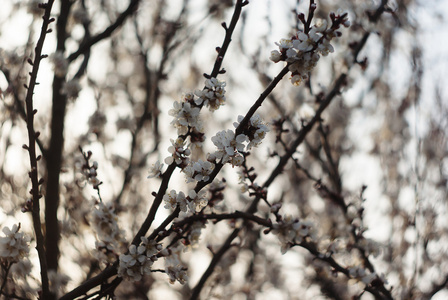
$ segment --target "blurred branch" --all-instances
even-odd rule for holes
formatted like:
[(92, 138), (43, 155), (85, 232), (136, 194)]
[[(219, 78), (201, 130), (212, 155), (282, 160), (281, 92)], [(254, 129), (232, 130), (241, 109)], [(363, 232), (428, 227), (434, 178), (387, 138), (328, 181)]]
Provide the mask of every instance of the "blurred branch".
[(118, 16), (117, 20), (103, 31), (90, 39), (84, 42), (79, 46), (78, 50), (73, 53), (68, 57), (68, 61), (71, 62), (75, 60), (78, 56), (85, 53), (94, 45), (100, 41), (108, 37), (118, 28), (123, 24), (127, 17), (133, 14), (137, 9), (140, 0), (132, 0), (129, 4), (126, 10)]

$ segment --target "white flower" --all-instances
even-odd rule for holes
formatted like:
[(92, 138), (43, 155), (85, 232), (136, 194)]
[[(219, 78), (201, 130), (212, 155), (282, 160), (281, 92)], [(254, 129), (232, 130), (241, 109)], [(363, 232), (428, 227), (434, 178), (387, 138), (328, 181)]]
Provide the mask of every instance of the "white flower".
[(145, 237), (141, 237), (141, 245), (139, 245), (137, 249), (138, 253), (147, 255), (145, 256), (149, 258), (151, 258), (153, 261), (157, 259), (153, 256), (156, 254), (162, 249), (162, 245), (157, 243), (154, 239), (150, 241)]
[(109, 243), (112, 244), (114, 249), (118, 249), (121, 243), (124, 243), (124, 231), (119, 228), (118, 223), (118, 217), (115, 212), (112, 204), (106, 205), (102, 202), (98, 202), (94, 207), (92, 213), (90, 217), (90, 223), (96, 233), (99, 240), (107, 244)]
[(120, 255), (119, 259), (118, 276), (130, 281), (140, 281), (145, 274), (151, 274), (151, 268), (153, 261), (146, 256), (140, 253), (135, 245), (130, 245), (128, 254), (124, 254)]
[(187, 183), (189, 182), (198, 181), (202, 181), (206, 182), (208, 181), (210, 177), (209, 176), (212, 172), (214, 168), (214, 164), (208, 161), (203, 161), (199, 159), (197, 162), (193, 162), (183, 169), (183, 171), (186, 175)]
[(276, 63), (280, 61), (281, 60), (281, 56), (282, 56), (280, 52), (276, 50), (275, 50), (271, 51), (270, 61), (271, 60)]
[(279, 45), (280, 50), (287, 49), (291, 48), (293, 45), (291, 40), (289, 39), (281, 39), (278, 44), (277, 42), (275, 43), (278, 47)]
[(300, 221), (297, 219), (293, 219), (291, 215), (286, 215), (277, 223), (273, 224), (273, 234), (277, 235), (281, 243), (281, 250), (283, 254), (290, 248), (293, 244), (300, 243), (306, 238), (313, 240), (316, 238), (313, 223), (309, 221)]
[(12, 228), (4, 227), (2, 231), (5, 235), (5, 237), (0, 237), (0, 257), (11, 263), (17, 262), (28, 255), (29, 251), (29, 247), (30, 237), (26, 235), (22, 232), (19, 232), (20, 226), (14, 224)]
[(168, 150), (173, 155), (171, 156), (166, 158), (165, 161), (168, 165), (172, 164), (174, 162), (182, 168), (187, 165), (188, 165), (189, 159), (188, 157), (191, 153), (189, 149), (184, 149), (185, 143), (183, 139), (179, 138), (174, 141), (175, 140), (171, 140), (172, 146), (169, 147)]
[(188, 237), (188, 241), (189, 241), (191, 246), (195, 248), (198, 244), (200, 237), (202, 229), (206, 227), (204, 223), (200, 222), (194, 222), (191, 227), (191, 230)]
[(178, 135), (185, 135), (188, 131), (188, 127), (196, 128), (199, 132), (202, 128), (202, 125), (199, 119), (200, 107), (192, 107), (192, 104), (189, 102), (181, 102), (175, 101), (173, 104), (173, 109), (169, 110), (169, 115), (175, 117), (171, 123), (178, 131)]
[(208, 202), (208, 200), (206, 196), (206, 191), (202, 190), (198, 193), (197, 194), (195, 190), (190, 190), (188, 194), (188, 206), (191, 212), (196, 213), (196, 212), (200, 212), (203, 208), (207, 206)]
[(186, 269), (180, 265), (175, 265), (177, 266), (167, 266), (165, 269), (166, 274), (169, 276), (169, 283), (174, 284), (176, 280), (181, 284), (184, 285), (188, 280), (188, 276), (186, 272)]
[[(308, 78), (308, 73), (312, 71), (320, 57), (319, 53), (324, 56), (335, 51), (330, 43), (331, 39), (341, 35), (332, 28), (328, 28), (327, 24), (325, 20), (318, 20), (317, 24), (312, 27), (308, 33), (300, 31), (291, 39), (281, 39), (279, 43), (275, 43), (279, 48), (280, 51), (276, 50), (272, 51), (270, 58), (273, 62), (277, 62), (281, 60), (283, 54), (286, 54), (286, 60), (289, 64), (288, 67), (291, 72), (291, 84), (298, 86), (302, 82)], [(347, 27), (351, 24), (346, 17), (347, 14), (343, 14), (345, 18), (341, 19), (343, 26)]]
[(219, 150), (215, 152), (215, 156), (219, 159), (222, 159), (224, 164), (225, 163), (231, 160), (231, 157), (238, 156), (242, 156), (237, 153), (239, 152), (243, 152), (245, 147), (243, 143), (248, 141), (249, 139), (245, 134), (241, 134), (235, 137), (235, 133), (231, 130), (225, 130), (218, 132), (215, 136), (211, 138), (212, 141)]
[(216, 78), (210, 78), (205, 81), (205, 88), (201, 91), (198, 90), (194, 92), (199, 98), (195, 100), (195, 105), (204, 105), (208, 107), (210, 111), (214, 111), (218, 108), (225, 103), (225, 88), (226, 84), (224, 81), (220, 81)]
[(148, 178), (152, 178), (157, 177), (155, 178), (161, 177), (162, 173), (162, 169), (164, 165), (162, 162), (162, 164), (158, 161), (157, 161), (150, 167), (149, 174), (147, 177)]
[(165, 208), (170, 209), (168, 208), (175, 209), (178, 204), (181, 210), (181, 211), (186, 212), (187, 210), (187, 204), (185, 196), (186, 195), (182, 192), (177, 193), (175, 190), (171, 190), (170, 193), (166, 194), (162, 197), (165, 202)]

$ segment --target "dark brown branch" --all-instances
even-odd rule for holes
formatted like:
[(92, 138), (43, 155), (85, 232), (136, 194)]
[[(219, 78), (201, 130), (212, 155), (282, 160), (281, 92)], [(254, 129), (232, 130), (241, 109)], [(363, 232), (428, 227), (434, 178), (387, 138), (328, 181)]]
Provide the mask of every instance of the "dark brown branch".
[(32, 213), (34, 229), (36, 237), (36, 247), (37, 248), (41, 271), (42, 297), (49, 300), (50, 296), (47, 268), (47, 261), (42, 230), (42, 226), (40, 218), (40, 199), (42, 196), (40, 192), (40, 185), (41, 183), (38, 178), (38, 169), (36, 151), (36, 139), (37, 135), (34, 129), (34, 116), (37, 111), (33, 108), (33, 99), (34, 89), (36, 84), (37, 76), (41, 60), (43, 59), (42, 50), (47, 33), (49, 24), (55, 20), (49, 18), (54, 0), (49, 0), (47, 4), (45, 4), (45, 12), (43, 18), (43, 22), (39, 38), (35, 50), (35, 57), (32, 64), (33, 68), (32, 69), (26, 97), (26, 117), (28, 136), (28, 142), (27, 149), (29, 154), (31, 171), (29, 173), (32, 185), (31, 191), (33, 204)]
[[(51, 117), (51, 133), (50, 144), (48, 150), (48, 156), (46, 161), (47, 167), (47, 178), (45, 204), (45, 224), (46, 232), (45, 243), (47, 254), (48, 268), (57, 272), (58, 268), (58, 261), (60, 254), (59, 244), (60, 236), (60, 230), (57, 212), (59, 207), (60, 197), (60, 174), (62, 162), (64, 139), (64, 129), (67, 101), (67, 97), (61, 93), (62, 88), (66, 78), (54, 75), (52, 90), (53, 94)], [(72, 2), (68, 0), (61, 1), (60, 13), (56, 24), (57, 32), (57, 51), (61, 53), (65, 52), (65, 42), (67, 38), (66, 26)]]

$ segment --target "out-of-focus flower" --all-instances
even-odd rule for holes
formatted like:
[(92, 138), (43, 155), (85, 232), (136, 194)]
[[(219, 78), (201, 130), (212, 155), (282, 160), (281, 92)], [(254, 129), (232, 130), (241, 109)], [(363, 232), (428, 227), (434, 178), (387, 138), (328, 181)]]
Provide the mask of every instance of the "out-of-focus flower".
[(14, 224), (11, 229), (8, 227), (4, 227), (2, 231), (5, 235), (4, 237), (0, 237), (0, 257), (10, 263), (17, 262), (28, 255), (29, 251), (29, 247), (30, 237), (26, 235), (22, 232), (19, 232), (20, 228), (20, 224), (18, 225)]
[(63, 53), (59, 51), (56, 52), (50, 56), (50, 59), (53, 64), (53, 68), (54, 72), (57, 77), (63, 77), (66, 75), (68, 68), (68, 62), (65, 58)]
[(78, 98), (79, 93), (81, 90), (81, 86), (78, 79), (74, 79), (64, 83), (62, 87), (61, 93), (66, 95), (68, 99), (74, 99)]

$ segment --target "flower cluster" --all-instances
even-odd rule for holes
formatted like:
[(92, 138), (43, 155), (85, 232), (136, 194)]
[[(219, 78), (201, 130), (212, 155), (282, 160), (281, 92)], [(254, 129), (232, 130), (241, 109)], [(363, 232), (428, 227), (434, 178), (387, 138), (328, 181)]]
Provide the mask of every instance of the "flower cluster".
[(90, 217), (92, 227), (97, 235), (99, 241), (96, 245), (98, 250), (102, 256), (106, 259), (112, 258), (111, 256), (115, 255), (119, 250), (124, 242), (125, 242), (123, 230), (119, 228), (117, 221), (118, 217), (116, 214), (112, 205), (105, 205), (102, 201), (96, 204)]
[(20, 224), (18, 225), (14, 224), (12, 228), (4, 227), (2, 231), (5, 235), (5, 237), (0, 237), (0, 258), (5, 260), (9, 263), (13, 263), (17, 262), (28, 255), (29, 251), (29, 247), (30, 237), (26, 235), (22, 232), (19, 232), (20, 228)]
[(188, 93), (184, 95), (182, 102), (175, 101), (173, 104), (173, 108), (169, 111), (169, 115), (173, 116), (174, 120), (170, 123), (177, 129), (179, 135), (184, 135), (188, 133), (189, 127), (198, 131), (202, 132), (202, 124), (199, 118), (200, 108), (201, 107), (197, 106), (194, 100), (194, 94)]
[(272, 233), (276, 235), (279, 239), (281, 243), (281, 250), (283, 254), (293, 245), (299, 243), (303, 242), (307, 237), (314, 241), (315, 237), (315, 232), (314, 227), (312, 222), (304, 220), (305, 221), (300, 221), (297, 219), (293, 219), (291, 215), (287, 215), (279, 219), (278, 223), (273, 224), (273, 228)]
[[(244, 160), (242, 153), (245, 151), (251, 150), (253, 146), (258, 146), (264, 138), (269, 129), (263, 122), (259, 115), (253, 115), (250, 119), (249, 123), (242, 129), (242, 133), (236, 136), (234, 131), (230, 130), (224, 130), (219, 132), (211, 138), (212, 141), (218, 149), (218, 150), (208, 156), (208, 160), (215, 161), (213, 160), (218, 159), (225, 163), (229, 162), (234, 166), (240, 166)], [(238, 122), (234, 122), (233, 126), (237, 129), (244, 118), (241, 114), (238, 118)], [(245, 142), (249, 142), (245, 147)]]
[(320, 55), (326, 56), (330, 53), (334, 52), (334, 48), (330, 43), (333, 38), (341, 36), (341, 32), (337, 31), (341, 25), (347, 27), (351, 25), (347, 18), (347, 14), (337, 15), (331, 12), (330, 17), (332, 21), (332, 26), (328, 27), (327, 22), (323, 19), (319, 25), (315, 25), (311, 28), (307, 28), (306, 22), (303, 15), (299, 15), (299, 19), (305, 24), (305, 31), (298, 31), (297, 34), (290, 39), (282, 39), (276, 44), (280, 50), (272, 50), (270, 58), (273, 62), (286, 61), (291, 72), (291, 82), (295, 85), (300, 85), (300, 83), (308, 78), (308, 74), (315, 66), (320, 58)]
[[(253, 146), (257, 147), (262, 141), (265, 137), (267, 132), (270, 132), (268, 127), (257, 113), (251, 117), (249, 122), (245, 128), (243, 128), (243, 132), (247, 135), (249, 142), (247, 146), (247, 150), (251, 150)], [(240, 124), (240, 122), (245, 118), (240, 114), (238, 117), (238, 122), (234, 122), (234, 127), (237, 128)]]
[(151, 273), (151, 268), (154, 261), (147, 257), (144, 252), (140, 252), (136, 245), (131, 245), (129, 248), (128, 254), (121, 254), (119, 258), (118, 276), (133, 282), (142, 280), (143, 275)]
[(165, 159), (165, 163), (169, 165), (171, 165), (174, 161), (179, 167), (183, 168), (188, 165), (189, 161), (189, 160), (188, 156), (192, 153), (191, 152), (188, 148), (185, 148), (185, 141), (181, 138), (179, 138), (175, 140), (175, 141), (171, 139), (172, 146), (168, 147), (168, 151), (173, 154)]
[(191, 230), (188, 236), (188, 242), (189, 242), (191, 247), (196, 247), (199, 241), (202, 229), (206, 227), (204, 223), (202, 222), (194, 222), (191, 227)]
[(198, 105), (204, 105), (209, 108), (210, 111), (214, 111), (218, 109), (222, 105), (224, 105), (225, 101), (225, 89), (226, 83), (215, 78), (210, 78), (205, 81), (205, 88), (201, 91), (198, 90), (194, 92), (199, 98), (194, 101)]
[(214, 168), (214, 164), (208, 161), (203, 161), (200, 159), (196, 162), (191, 162), (188, 166), (183, 169), (183, 171), (186, 175), (187, 183), (197, 181), (202, 181), (206, 182), (208, 181), (210, 177), (209, 176), (212, 172)]
[(175, 209), (178, 205), (182, 212), (187, 212), (187, 208), (193, 213), (199, 212), (203, 208), (207, 206), (208, 202), (206, 195), (206, 191), (202, 190), (197, 193), (196, 191), (190, 190), (187, 197), (181, 190), (178, 194), (175, 190), (171, 190), (171, 191), (163, 196), (163, 199), (165, 203), (165, 208), (170, 209)]
[(173, 284), (177, 281), (183, 285), (188, 281), (188, 276), (186, 271), (187, 269), (182, 265), (181, 261), (180, 256), (184, 248), (181, 244), (177, 244), (169, 249), (164, 249), (167, 254), (165, 258), (165, 271), (169, 278), (170, 283)]
[(131, 245), (127, 254), (120, 255), (119, 260), (118, 274), (119, 276), (131, 281), (138, 281), (142, 279), (143, 275), (151, 273), (151, 268), (154, 262), (158, 259), (157, 255), (162, 249), (162, 245), (157, 243), (153, 240), (149, 240), (145, 237), (141, 237), (141, 243), (138, 247), (135, 245)]

